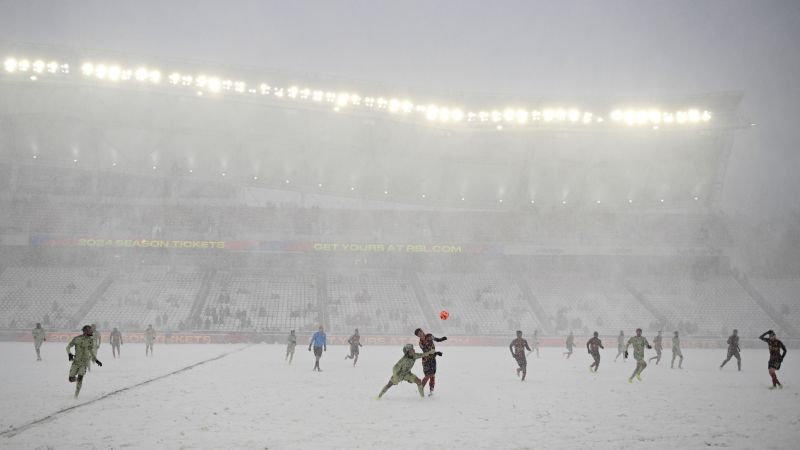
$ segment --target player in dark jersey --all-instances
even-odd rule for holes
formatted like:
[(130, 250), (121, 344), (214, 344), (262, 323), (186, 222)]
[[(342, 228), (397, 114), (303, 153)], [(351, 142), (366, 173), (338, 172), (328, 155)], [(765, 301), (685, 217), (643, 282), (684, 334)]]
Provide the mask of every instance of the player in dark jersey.
[(360, 342), (360, 336), (357, 328), (354, 333), (348, 340), (350, 347), (350, 355), (346, 355), (344, 359), (354, 359), (353, 366), (355, 366), (358, 360), (359, 353), (359, 349), (362, 345)]
[(727, 357), (720, 366), (721, 370), (727, 362), (734, 356), (737, 360), (738, 370), (741, 371), (741, 360), (739, 343), (738, 330), (734, 329), (732, 335), (727, 339), (727, 343), (728, 347)]
[[(423, 389), (427, 382), (429, 386), (429, 396), (432, 396), (434, 391), (436, 378), (437, 365), (436, 358), (437, 354), (434, 352), (422, 358), (424, 378), (422, 380)], [(435, 350), (435, 342), (442, 342), (447, 340), (447, 337), (438, 338), (429, 333), (424, 333), (424, 331), (419, 328), (417, 328), (414, 333), (419, 339), (419, 346), (423, 353), (428, 353)]]
[(516, 330), (516, 338), (509, 344), (509, 349), (513, 358), (517, 361), (518, 367), (516, 371), (518, 378), (522, 373), (521, 381), (525, 381), (527, 370), (527, 363), (525, 350), (532, 351), (528, 344), (527, 340), (523, 339), (521, 330)]
[(780, 369), (783, 360), (787, 352), (785, 345), (779, 340), (773, 330), (768, 330), (758, 338), (768, 344), (770, 356), (768, 363), (768, 371), (772, 379), (773, 385), (770, 389), (781, 388), (783, 387), (777, 378), (776, 372)]
[(595, 331), (592, 338), (587, 341), (586, 345), (588, 353), (593, 357), (594, 361), (589, 367), (590, 371), (596, 372), (598, 370), (600, 361), (600, 356), (599, 349), (605, 349), (601, 341), (598, 336), (599, 336), (597, 331)]

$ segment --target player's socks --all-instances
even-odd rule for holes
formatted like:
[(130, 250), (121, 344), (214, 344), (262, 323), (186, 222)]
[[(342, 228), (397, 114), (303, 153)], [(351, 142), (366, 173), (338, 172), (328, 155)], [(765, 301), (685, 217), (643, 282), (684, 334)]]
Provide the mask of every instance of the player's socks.
[(418, 385), (418, 391), (421, 397), (424, 398), (424, 387), (421, 383), (419, 384)]
[(636, 377), (639, 381), (642, 381), (641, 376), (641, 374), (637, 374)]

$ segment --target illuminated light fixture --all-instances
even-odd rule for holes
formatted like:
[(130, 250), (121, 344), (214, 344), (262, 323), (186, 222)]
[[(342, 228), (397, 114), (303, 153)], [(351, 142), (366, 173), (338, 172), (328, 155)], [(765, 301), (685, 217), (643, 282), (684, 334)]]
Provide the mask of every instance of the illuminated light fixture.
[(442, 108), (439, 113), (439, 119), (444, 122), (448, 122), (450, 119), (450, 112), (448, 108)]
[(227, 175), (226, 172), (222, 172), (221, 175), (223, 177), (225, 177)]
[(592, 123), (592, 113), (588, 112), (584, 112), (582, 121), (584, 124), (588, 124)]
[(133, 73), (131, 70), (127, 69), (121, 71), (121, 75), (120, 76), (121, 80), (126, 81), (130, 80), (132, 77)]
[(624, 116), (624, 113), (620, 110), (613, 110), (610, 116), (613, 121), (618, 121), (616, 122), (623, 120)]
[[(182, 78), (180, 74), (178, 73), (173, 73), (169, 75), (168, 79), (170, 84), (176, 85), (180, 82)], [(149, 73), (146, 69), (142, 69), (144, 73), (142, 75), (141, 81), (146, 81), (149, 77)], [(139, 79), (139, 77), (137, 74), (137, 79)]]
[(557, 109), (555, 113), (555, 116), (556, 120), (561, 121), (565, 120), (567, 117), (567, 111), (566, 111), (563, 109)]
[(193, 173), (193, 169), (189, 169), (189, 173), (192, 174)]
[(702, 121), (706, 122), (710, 120), (711, 120), (711, 113), (708, 111), (703, 111), (702, 115), (701, 117)]
[(318, 188), (322, 188), (323, 186), (323, 184), (322, 183), (318, 183)]
[(35, 153), (32, 157), (33, 159), (37, 159), (38, 157)]
[(22, 72), (27, 72), (30, 67), (30, 63), (27, 59), (23, 59), (18, 61), (17, 66), (17, 70), (18, 70)]
[(403, 100), (405, 101), (402, 101), (401, 106), (403, 113), (411, 113), (414, 109), (414, 104), (407, 100)]
[[(138, 67), (134, 73), (134, 76), (137, 81), (145, 81), (148, 77), (148, 73), (147, 69), (143, 67)], [(170, 81), (172, 81), (172, 76), (170, 76)]]
[(648, 119), (650, 123), (657, 124), (661, 122), (662, 115), (661, 114), (658, 110), (650, 110), (648, 113)]
[(314, 91), (312, 94), (312, 100), (316, 102), (320, 102), (322, 101), (324, 97), (324, 93), (321, 91)]
[[(349, 94), (345, 93), (341, 93), (336, 96), (336, 102), (337, 106), (343, 107), (347, 105), (349, 101)], [(329, 96), (326, 96), (326, 100), (327, 98), (329, 102), (330, 101)]]
[(297, 97), (299, 93), (299, 88), (296, 86), (292, 86), (287, 89), (287, 95), (288, 97), (293, 99)]
[(116, 161), (115, 163), (114, 161), (112, 164), (112, 167), (116, 167), (117, 165)]
[(390, 99), (389, 104), (389, 108), (388, 108), (391, 113), (396, 113), (400, 110), (401, 104), (399, 100), (395, 99)]
[(350, 103), (355, 106), (360, 106), (362, 98), (357, 94), (351, 94), (350, 97)]
[(463, 120), (464, 118), (464, 114), (462, 110), (460, 109), (454, 109), (451, 113), (451, 117), (454, 122), (459, 122)]
[(384, 195), (388, 195), (389, 193), (389, 191), (388, 190), (384, 190)]
[(662, 116), (663, 122), (669, 124), (673, 123), (675, 121), (675, 117), (673, 113), (664, 113)]
[(201, 96), (203, 95), (203, 91), (198, 90), (196, 93), (197, 96)]
[(76, 163), (77, 165), (78, 161), (77, 159), (73, 159), (73, 163)]
[(47, 72), (53, 74), (55, 74), (58, 70), (59, 67), (57, 63), (58, 62), (52, 61), (47, 64)]
[(188, 75), (185, 75), (181, 77), (181, 85), (186, 86), (191, 86), (193, 83), (194, 79), (193, 77)]
[(153, 165), (155, 166), (152, 166), (152, 170), (155, 170), (153, 171), (157, 170), (157, 166)]
[(603, 123), (604, 121), (605, 120), (601, 117), (598, 117), (596, 121), (598, 123)]
[[(267, 95), (269, 94), (271, 89), (269, 85), (262, 83), (259, 87), (259, 91), (261, 95)], [(209, 80), (209, 84), (210, 82), (212, 80)]]
[(528, 119), (528, 113), (526, 110), (520, 109), (516, 111), (516, 121), (521, 124), (527, 123)]
[(256, 181), (258, 180), (258, 176), (253, 176), (253, 180)]
[(201, 88), (205, 87), (208, 81), (207, 77), (204, 75), (198, 75), (195, 79), (195, 85), (196, 87)]
[(32, 81), (35, 81), (39, 78), (35, 75), (33, 75), (28, 78)]
[(509, 108), (510, 109), (505, 109), (503, 113), (503, 119), (507, 122), (515, 121), (514, 120), (516, 115), (514, 110)]
[(307, 88), (305, 88), (301, 90), (299, 94), (301, 99), (304, 100), (308, 99), (311, 95), (311, 90)]
[(647, 111), (643, 110), (639, 110), (636, 114), (636, 120), (637, 124), (643, 124), (647, 123), (648, 119), (648, 115)]
[(478, 113), (478, 115), (480, 122), (485, 122), (489, 121), (490, 117), (490, 113), (485, 111), (482, 111)]
[(465, 197), (461, 197), (461, 201), (465, 201)]
[(537, 110), (533, 110), (532, 112), (531, 110), (531, 120), (534, 121), (540, 121), (542, 118), (542, 114), (541, 112)]
[(663, 203), (666, 201), (664, 199), (660, 199), (660, 202)]
[(628, 199), (628, 203), (631, 204), (633, 203), (633, 200), (632, 199)]
[(503, 126), (502, 124), (498, 124), (496, 127), (497, 130), (499, 131), (503, 130)]
[(288, 179), (286, 179), (285, 182), (285, 184), (290, 184), (290, 180)]
[(326, 92), (325, 95), (325, 100), (330, 103), (334, 103), (337, 99), (337, 97), (336, 93), (332, 92)]
[(531, 199), (533, 200), (530, 200), (531, 205), (532, 204), (535, 204), (535, 200)]
[(503, 203), (503, 199), (499, 199), (499, 203)]
[(41, 60), (37, 60), (33, 63), (32, 68), (33, 72), (37, 73), (41, 73), (44, 71), (45, 67), (45, 63)]
[(229, 79), (228, 79), (221, 81), (221, 86), (223, 90), (229, 91), (232, 89), (233, 85), (233, 81)]
[(579, 111), (575, 109), (571, 109), (569, 112), (569, 120), (572, 122), (577, 122), (580, 118), (580, 113)]
[(597, 200), (596, 203), (597, 204), (601, 204), (601, 200)]
[(635, 124), (636, 118), (636, 112), (632, 110), (627, 110), (624, 114), (624, 120), (626, 124), (631, 125)]
[(698, 196), (694, 196), (693, 198), (696, 202), (697, 200), (698, 202), (699, 198)]
[(96, 77), (100, 79), (104, 79), (106, 77), (107, 73), (107, 66), (100, 64), (95, 67), (95, 69), (94, 73)]
[(208, 90), (213, 93), (217, 93), (220, 91), (221, 87), (221, 83), (219, 79), (214, 77), (208, 79)]
[(549, 122), (555, 119), (556, 113), (553, 109), (545, 109), (543, 112), (543, 118), (545, 122)]
[(437, 106), (433, 105), (429, 105), (426, 109), (426, 116), (427, 120), (432, 121), (436, 120), (438, 117), (439, 111)]
[(700, 112), (696, 109), (692, 109), (688, 111), (688, 118), (690, 122), (694, 123), (699, 122), (701, 117)]
[(468, 112), (466, 116), (467, 121), (470, 122), (474, 122), (478, 120), (478, 114), (473, 112)]
[(676, 121), (681, 124), (686, 123), (688, 118), (687, 115), (688, 114), (684, 111), (678, 111), (676, 114)]
[(498, 122), (502, 119), (502, 115), (500, 111), (496, 110), (493, 110), (491, 113), (491, 118), (492, 122)]
[(333, 109), (334, 112), (338, 112), (340, 111), (340, 107), (339, 106), (335, 106)]
[(566, 205), (567, 204), (566, 200), (562, 200), (562, 205)]
[(7, 58), (4, 62), (4, 69), (8, 72), (15, 72), (17, 69), (17, 60), (13, 58)]
[(652, 129), (655, 130), (659, 130), (660, 126), (659, 128), (659, 125), (653, 125)]
[(59, 66), (62, 73), (67, 74), (69, 74), (69, 64), (63, 64)]
[(350, 189), (351, 191), (355, 191), (356, 187), (355, 189), (355, 186), (351, 186)]
[(240, 93), (244, 93), (246, 89), (246, 83), (242, 81), (238, 81), (234, 82), (234, 92)]
[(161, 72), (157, 70), (155, 70), (150, 72), (149, 77), (150, 82), (157, 84), (161, 81)]
[(109, 80), (113, 81), (117, 81), (120, 79), (121, 75), (121, 69), (118, 65), (113, 65), (108, 68), (108, 76)]
[(421, 194), (421, 198), (425, 199), (426, 198), (426, 194), (422, 193), (424, 194)]

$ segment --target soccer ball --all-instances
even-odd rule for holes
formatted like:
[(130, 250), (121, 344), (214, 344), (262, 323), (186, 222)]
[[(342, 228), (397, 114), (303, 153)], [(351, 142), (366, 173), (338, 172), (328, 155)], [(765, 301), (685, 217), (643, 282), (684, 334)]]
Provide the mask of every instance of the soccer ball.
[(444, 310), (440, 312), (439, 316), (441, 320), (447, 320), (449, 316), (449, 313), (445, 310)]

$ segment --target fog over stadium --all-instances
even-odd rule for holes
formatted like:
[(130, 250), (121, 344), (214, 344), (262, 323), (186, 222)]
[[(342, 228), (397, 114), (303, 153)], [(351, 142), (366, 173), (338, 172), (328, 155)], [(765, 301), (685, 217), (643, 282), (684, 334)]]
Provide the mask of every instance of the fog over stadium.
[(134, 2), (0, 1), (0, 347), (11, 377), (0, 390), (0, 448), (405, 448), (658, 448), (677, 447), (791, 448), (798, 435), (800, 366), (793, 354), (800, 341), (800, 54), (800, 3), (793, 1), (550, 2), (406, 1), (142, 1)]

